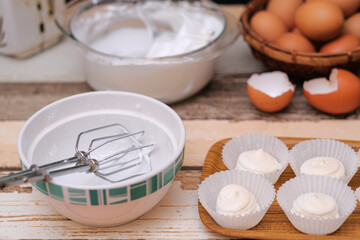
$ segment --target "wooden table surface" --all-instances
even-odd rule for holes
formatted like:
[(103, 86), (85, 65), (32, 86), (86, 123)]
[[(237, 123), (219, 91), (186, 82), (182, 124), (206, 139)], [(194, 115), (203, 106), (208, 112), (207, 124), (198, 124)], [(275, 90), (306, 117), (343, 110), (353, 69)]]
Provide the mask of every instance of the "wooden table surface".
[[(346, 115), (334, 116), (321, 113), (309, 106), (304, 97), (300, 85), (297, 88), (294, 98), (288, 107), (279, 113), (270, 114), (261, 112), (254, 108), (249, 99), (246, 92), (246, 81), (249, 74), (216, 74), (208, 85), (198, 94), (182, 102), (170, 105), (180, 116), (184, 122), (187, 134), (185, 158), (184, 165), (172, 184), (170, 190), (161, 202), (152, 210), (133, 222), (122, 226), (107, 228), (94, 228), (83, 226), (62, 216), (47, 203), (40, 192), (28, 185), (13, 187), (0, 191), (0, 239), (98, 239), (102, 238), (109, 239), (129, 238), (146, 239), (156, 238), (173, 239), (219, 239), (228, 237), (214, 233), (202, 224), (198, 214), (197, 203), (197, 190), (201, 174), (202, 166), (207, 152), (212, 145), (219, 140), (250, 132), (258, 132), (271, 134), (275, 136), (325, 138), (356, 140), (360, 142), (360, 109)], [(20, 169), (19, 159), (16, 144), (18, 134), (23, 124), (35, 111), (56, 100), (78, 93), (92, 91), (85, 82), (53, 83), (37, 83), (29, 82), (25, 83), (3, 82), (0, 85), (0, 169), (1, 175)]]

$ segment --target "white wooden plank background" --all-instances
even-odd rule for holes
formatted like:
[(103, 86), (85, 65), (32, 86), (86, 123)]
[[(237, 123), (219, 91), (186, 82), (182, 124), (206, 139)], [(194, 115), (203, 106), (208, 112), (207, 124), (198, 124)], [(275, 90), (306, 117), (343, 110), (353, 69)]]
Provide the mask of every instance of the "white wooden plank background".
[[(83, 226), (64, 217), (58, 213), (45, 201), (42, 194), (28, 186), (7, 190), (0, 192), (0, 239), (127, 239), (131, 238), (148, 239), (218, 239), (227, 237), (213, 233), (203, 225), (198, 215), (196, 189), (200, 179), (201, 170), (182, 170), (176, 178), (168, 193), (156, 207), (139, 219), (125, 225), (111, 228), (94, 228)], [(222, 139), (250, 132), (262, 132), (277, 136), (325, 138), (356, 140), (360, 141), (360, 120), (291, 121), (287, 122), (263, 121), (184, 120), (187, 133), (186, 149), (184, 166), (197, 168), (202, 165), (208, 150), (212, 144)], [(31, 58), (24, 60), (16, 60), (0, 56), (0, 82), (81, 82), (85, 80), (80, 58), (77, 54), (75, 46), (69, 41), (65, 41), (60, 44)], [(260, 64), (254, 60), (247, 45), (240, 39), (221, 56), (216, 66), (216, 73), (221, 74), (227, 74), (257, 72), (265, 70)], [(24, 121), (0, 121), (0, 168), (19, 168), (19, 163), (16, 144), (18, 134)], [(237, 18), (243, 10), (242, 6), (229, 6), (225, 8), (234, 14)], [(8, 173), (4, 171), (0, 174)]]
[(50, 206), (39, 191), (35, 190), (31, 193), (4, 193), (0, 194), (0, 239), (21, 239), (32, 238), (43, 239), (76, 238), (99, 239), (137, 238), (156, 239), (160, 238), (167, 239), (172, 238), (193, 239), (222, 238), (222, 236), (213, 233), (203, 225), (199, 219), (197, 211), (197, 200), (196, 191), (192, 190), (182, 190), (180, 181), (174, 181), (168, 193), (158, 205), (139, 219), (128, 224), (122, 226), (107, 228), (95, 228), (83, 226), (65, 218)]
[[(281, 137), (324, 138), (356, 140), (360, 141), (360, 120), (331, 120), (309, 121), (280, 121), (282, 122), (257, 120), (247, 121), (208, 120), (186, 120), (184, 123), (186, 130), (186, 148), (184, 165), (189, 166), (202, 166), (207, 152), (214, 143), (222, 139), (232, 137), (241, 134), (255, 132), (265, 133)], [(17, 138), (24, 121), (0, 121), (0, 166), (15, 167), (20, 167), (19, 163), (16, 144)]]
[[(27, 187), (20, 194), (16, 191), (0, 193), (0, 239), (59, 239), (68, 238), (73, 239), (86, 238), (127, 239), (132, 238), (161, 239), (193, 239), (226, 238), (212, 232), (204, 226), (198, 216), (196, 188), (200, 178), (200, 171), (181, 171), (171, 187), (169, 192), (157, 206), (139, 219), (131, 223), (121, 226), (109, 228), (92, 228), (81, 225), (63, 217), (52, 208), (44, 199), (41, 193), (34, 189), (30, 194)], [(262, 132), (280, 136), (303, 137), (320, 137), (355, 140), (360, 141), (360, 120), (328, 120), (313, 122), (282, 122), (248, 121), (233, 122), (213, 120), (208, 121), (192, 120), (184, 122), (187, 130), (187, 144), (184, 166), (201, 166), (208, 150), (212, 144), (221, 139), (249, 132)], [(11, 122), (0, 122), (0, 166), (19, 166), (16, 151), (16, 138), (23, 121)]]

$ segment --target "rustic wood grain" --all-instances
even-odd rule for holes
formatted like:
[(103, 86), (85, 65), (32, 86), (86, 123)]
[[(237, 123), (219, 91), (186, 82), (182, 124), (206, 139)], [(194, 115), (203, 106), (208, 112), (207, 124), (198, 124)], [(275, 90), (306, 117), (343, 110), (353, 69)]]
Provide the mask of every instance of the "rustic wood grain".
[[(297, 86), (294, 96), (288, 107), (277, 113), (265, 113), (258, 110), (253, 106), (248, 97), (246, 89), (246, 81), (249, 75), (216, 75), (212, 80), (202, 91), (190, 98), (181, 102), (170, 105), (180, 116), (183, 120), (206, 119), (231, 120), (264, 120), (277, 121), (296, 120), (347, 119), (360, 119), (360, 108), (351, 113), (340, 115), (330, 115), (322, 113), (309, 105), (303, 95), (301, 85)], [(92, 91), (90, 87), (85, 83), (0, 83), (0, 102), (3, 106), (0, 110), (0, 120), (25, 120), (38, 110), (52, 102), (71, 95), (85, 92)]]
[[(184, 166), (176, 177), (168, 193), (156, 207), (137, 220), (125, 225), (111, 228), (96, 228), (83, 226), (64, 217), (60, 214), (47, 202), (39, 191), (26, 184), (10, 188), (0, 191), (0, 239), (161, 239), (228, 239), (229, 237), (218, 234), (204, 225), (199, 218), (197, 196), (197, 187), (200, 182), (202, 166), (207, 152), (215, 141), (249, 132), (261, 132), (279, 136), (342, 138), (360, 140), (357, 129), (360, 129), (360, 114), (359, 109), (350, 114), (335, 116), (324, 114), (309, 106), (302, 94), (301, 86), (298, 86), (291, 104), (281, 112), (273, 114), (263, 113), (254, 108), (247, 97), (246, 88), (246, 81), (249, 75), (235, 74), (231, 75), (216, 75), (208, 85), (200, 92), (194, 96), (182, 102), (170, 105), (183, 118), (186, 128), (187, 136)], [(0, 175), (7, 174), (11, 171), (20, 170), (19, 160), (16, 143), (18, 134), (25, 120), (38, 110), (50, 103), (65, 97), (80, 93), (93, 91), (86, 83), (39, 83), (0, 83), (0, 141)], [(278, 232), (284, 236), (289, 226), (288, 221), (284, 220), (277, 227)], [(262, 222), (271, 225), (271, 215), (266, 214)], [(283, 214), (280, 208), (275, 206), (271, 211), (275, 214)], [(228, 9), (237, 17), (243, 9), (239, 12), (231, 7)], [(285, 179), (290, 178), (294, 174), (290, 171), (283, 174)], [(353, 238), (359, 238), (357, 234)]]
[[(338, 231), (332, 234), (324, 236), (307, 235), (302, 233), (294, 228), (280, 207), (276, 200), (275, 200), (259, 224), (253, 228), (246, 230), (227, 229), (222, 227), (215, 222), (207, 212), (200, 202), (198, 204), (200, 218), (206, 226), (218, 233), (234, 237), (261, 239), (312, 239), (360, 239), (360, 225), (358, 224), (360, 220), (360, 205), (358, 204), (355, 210), (345, 222)], [(227, 169), (222, 160), (221, 154), (223, 146), (230, 139), (224, 139), (215, 143), (210, 149), (206, 157), (202, 172), (201, 181), (212, 174), (219, 171), (227, 170)], [(280, 177), (275, 186), (276, 191), (285, 182), (291, 178), (296, 177), (290, 166), (288, 166)], [(354, 191), (360, 184), (360, 172), (357, 172), (349, 184), (349, 185)], [(306, 139), (286, 138), (281, 138), (290, 148), (295, 144)], [(360, 146), (360, 141), (343, 141), (358, 150)]]
[(248, 97), (246, 87), (246, 83), (247, 77), (239, 75), (225, 75), (223, 76), (217, 75), (206, 88), (194, 97), (177, 104), (171, 105), (183, 119), (215, 119), (238, 120), (253, 120), (287, 121), (332, 119), (360, 119), (360, 108), (350, 114), (338, 115), (330, 115), (322, 113), (309, 105), (302, 92), (302, 86), (297, 84), (295, 93), (293, 98), (289, 105), (283, 110), (277, 113), (265, 113), (258, 110), (253, 106)]
[[(181, 170), (173, 182), (169, 191), (159, 204), (150, 211), (135, 221), (121, 226), (106, 228), (100, 228), (83, 226), (64, 217), (60, 214), (45, 200), (43, 194), (34, 188), (32, 192), (23, 191), (19, 192), (16, 189), (10, 188), (15, 191), (0, 192), (0, 239), (112, 239), (222, 239), (227, 237), (216, 233), (204, 226), (200, 220), (197, 211), (197, 190), (188, 190), (188, 186), (194, 186), (200, 183), (201, 169), (197, 170)], [(25, 189), (31, 188), (31, 186), (26, 184), (21, 187)]]
[[(19, 187), (13, 187), (0, 192), (0, 239), (51, 239), (62, 239), (66, 238), (75, 239), (101, 239), (121, 239), (137, 238), (156, 239), (160, 238), (167, 239), (173, 238), (178, 239), (212, 239), (229, 238), (222, 235), (216, 234), (202, 223), (199, 217), (196, 188), (200, 182), (201, 170), (206, 154), (214, 143), (220, 139), (226, 138), (249, 132), (261, 132), (279, 136), (312, 137), (345, 138), (360, 141), (359, 133), (353, 129), (360, 129), (360, 121), (354, 120), (328, 120), (304, 122), (245, 121), (209, 120), (184, 120), (187, 133), (186, 149), (183, 169), (176, 177), (174, 183), (169, 192), (161, 203), (151, 211), (139, 219), (129, 224), (113, 228), (91, 228), (80, 225), (63, 217), (58, 213), (44, 200), (44, 196), (36, 190), (27, 185)], [(16, 150), (16, 142), (19, 130), (25, 121), (0, 121), (0, 171), (3, 175), (11, 170), (20, 170), (19, 159)], [(286, 138), (289, 145), (297, 142), (292, 138)], [(284, 224), (279, 225), (279, 231), (285, 227), (289, 224), (285, 220)], [(285, 180), (293, 175), (284, 172)], [(281, 209), (274, 209), (278, 214), (282, 214)]]
[(34, 113), (50, 103), (65, 97), (85, 92), (91, 91), (90, 87), (85, 83), (0, 83), (0, 103), (2, 103), (2, 107), (0, 109), (0, 120), (24, 120), (29, 118)]
[[(303, 138), (309, 137), (314, 138), (347, 139), (349, 140), (360, 141), (360, 136), (357, 129), (360, 129), (360, 121), (356, 120), (330, 120), (308, 121), (265, 121), (257, 120), (241, 121), (219, 120), (207, 120), (183, 120), (186, 130), (186, 142), (184, 166), (193, 166), (198, 167), (203, 165), (206, 154), (211, 146), (220, 139), (228, 138), (247, 133), (259, 132), (281, 137), (286, 136), (290, 137)], [(0, 121), (0, 169), (10, 171), (16, 170), (20, 169), (20, 163), (17, 151), (17, 138), (24, 121)]]

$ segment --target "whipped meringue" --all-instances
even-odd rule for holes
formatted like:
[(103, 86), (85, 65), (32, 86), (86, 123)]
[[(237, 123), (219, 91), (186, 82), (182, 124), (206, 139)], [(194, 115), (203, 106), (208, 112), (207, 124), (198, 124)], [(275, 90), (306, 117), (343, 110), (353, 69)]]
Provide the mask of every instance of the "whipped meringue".
[(339, 179), (345, 177), (345, 169), (343, 164), (338, 160), (334, 158), (330, 157), (316, 157), (308, 160), (303, 163), (300, 168), (300, 172), (303, 174), (312, 175), (318, 175), (325, 176), (334, 177)]
[(281, 166), (279, 162), (273, 157), (262, 149), (258, 149), (260, 150), (254, 150), (246, 151), (242, 153), (239, 155), (235, 169), (252, 172), (255, 173), (264, 175), (265, 174), (270, 174), (275, 172), (281, 169)]
[(293, 203), (293, 207), (290, 211), (291, 213), (302, 217), (323, 218), (339, 218), (338, 210), (338, 206), (334, 198), (326, 194), (321, 193), (311, 192), (312, 193), (301, 194)]
[(253, 194), (246, 189), (240, 185), (234, 184), (228, 184), (223, 187), (220, 191), (218, 197), (217, 196), (216, 209), (217, 213), (229, 216), (243, 216), (251, 213), (255, 211), (259, 211), (260, 208)]

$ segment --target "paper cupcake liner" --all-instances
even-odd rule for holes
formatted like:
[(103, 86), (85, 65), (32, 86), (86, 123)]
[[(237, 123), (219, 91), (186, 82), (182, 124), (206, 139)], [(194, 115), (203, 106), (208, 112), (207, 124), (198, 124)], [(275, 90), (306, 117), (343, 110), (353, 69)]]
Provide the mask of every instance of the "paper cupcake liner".
[[(277, 193), (277, 201), (294, 227), (300, 231), (307, 234), (320, 235), (330, 234), (337, 230), (354, 210), (356, 206), (356, 199), (354, 193), (349, 186), (347, 186), (344, 182), (337, 179), (322, 176), (308, 175), (300, 175), (284, 183), (279, 189)], [(326, 194), (334, 198), (338, 205), (339, 218), (331, 218), (323, 219), (307, 217), (302, 217), (291, 213), (290, 211), (296, 198), (300, 195), (312, 192), (317, 192)]]
[(360, 187), (356, 189), (355, 194), (356, 198), (360, 201)]
[[(275, 196), (275, 190), (272, 184), (264, 176), (239, 170), (225, 170), (227, 171), (218, 172), (205, 179), (200, 185), (198, 191), (198, 197), (202, 205), (216, 222), (224, 228), (237, 229), (245, 230), (256, 226), (261, 220), (274, 200)], [(222, 187), (229, 184), (238, 184), (244, 187), (253, 194), (260, 208), (258, 211), (242, 216), (226, 216), (216, 212), (216, 203), (218, 195)]]
[(300, 170), (301, 165), (307, 160), (316, 157), (332, 157), (338, 159), (344, 165), (345, 171), (345, 177), (340, 179), (345, 183), (348, 184), (353, 176), (354, 176), (358, 169), (358, 160), (355, 151), (348, 145), (342, 142), (334, 140), (326, 139), (316, 139), (312, 140), (303, 141), (297, 144), (291, 149), (289, 157), (289, 162), (291, 167), (297, 176), (301, 175)]
[(246, 151), (262, 149), (278, 160), (281, 166), (281, 169), (273, 173), (263, 175), (273, 184), (275, 184), (286, 167), (287, 167), (288, 163), (289, 152), (287, 146), (280, 140), (276, 137), (264, 134), (256, 133), (251, 134), (247, 134), (241, 135), (232, 139), (226, 143), (223, 149), (222, 154), (223, 161), (227, 168), (231, 170), (235, 168), (238, 158), (241, 153)]

